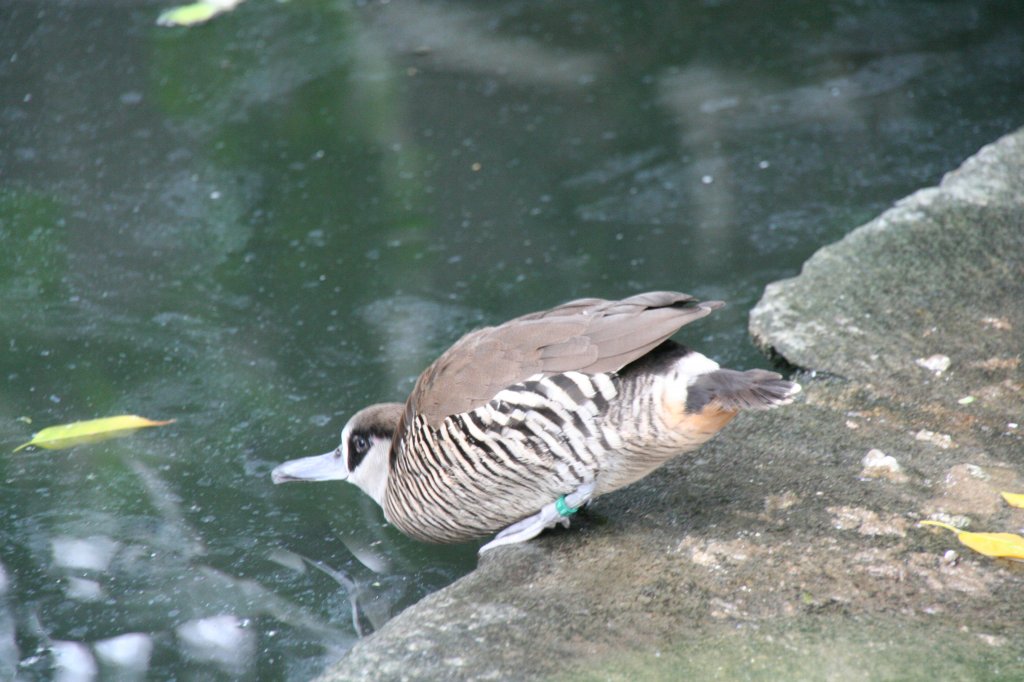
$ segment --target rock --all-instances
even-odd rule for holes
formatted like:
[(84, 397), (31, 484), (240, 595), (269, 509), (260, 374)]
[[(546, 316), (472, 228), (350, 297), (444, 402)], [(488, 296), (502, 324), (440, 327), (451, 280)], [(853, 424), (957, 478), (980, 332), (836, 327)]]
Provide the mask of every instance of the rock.
[(895, 483), (905, 483), (910, 479), (895, 458), (873, 447), (862, 459), (862, 467), (859, 477), (869, 479), (885, 479)]
[(863, 535), (890, 535), (905, 538), (907, 525), (906, 520), (896, 515), (888, 515), (883, 519), (877, 512), (865, 508), (845, 506), (828, 507), (826, 511), (833, 515), (833, 524), (836, 529), (843, 530), (853, 529)]
[[(635, 485), (597, 500), (568, 531), (550, 532), (525, 545), (501, 548), (485, 556), (477, 570), (406, 610), (353, 648), (323, 680), (646, 679), (973, 679), (1018, 668), (1024, 645), (1019, 613), (1024, 571), (964, 549), (950, 533), (934, 534), (912, 523), (928, 515), (972, 514), (975, 530), (1012, 530), (1013, 510), (999, 501), (997, 487), (1024, 481), (1024, 436), (1018, 428), (1024, 385), (1019, 359), (1024, 343), (1024, 130), (986, 147), (933, 188), (921, 190), (808, 260), (800, 277), (772, 284), (751, 315), (751, 329), (758, 342), (796, 366), (820, 373), (803, 375), (804, 401), (770, 413), (743, 415), (695, 458), (680, 458)], [(937, 353), (950, 359), (933, 365)]]
[(915, 362), (918, 366), (933, 372), (938, 376), (944, 372), (949, 368), (951, 361), (948, 356), (940, 354), (935, 354), (925, 358), (918, 358)]
[[(920, 190), (838, 242), (820, 250), (805, 263), (799, 277), (770, 284), (751, 314), (750, 329), (756, 341), (798, 367), (822, 371), (870, 385), (877, 396), (934, 401), (950, 408), (935, 407), (935, 415), (961, 422), (984, 415), (1002, 415), (1005, 421), (1017, 421), (1021, 396), (1020, 348), (1024, 347), (1024, 198), (1020, 177), (1024, 169), (1024, 133), (1019, 131), (987, 146), (944, 177), (939, 186)], [(967, 395), (980, 397), (967, 411), (952, 406)], [(941, 420), (931, 423), (929, 430), (946, 432)], [(986, 390), (997, 392), (1000, 399), (983, 399)], [(941, 377), (941, 382), (920, 371), (922, 366)]]
[(914, 436), (915, 440), (930, 443), (943, 449), (947, 449), (955, 446), (950, 435), (946, 434), (936, 433), (930, 430), (922, 429), (917, 432)]
[(921, 509), (926, 514), (940, 513), (978, 517), (992, 517), (1004, 509), (1004, 503), (1000, 495), (1002, 491), (1024, 489), (1021, 472), (1024, 468), (993, 463), (982, 465), (971, 463), (959, 463), (950, 467), (944, 472), (940, 482), (936, 487), (936, 496), (926, 502)]

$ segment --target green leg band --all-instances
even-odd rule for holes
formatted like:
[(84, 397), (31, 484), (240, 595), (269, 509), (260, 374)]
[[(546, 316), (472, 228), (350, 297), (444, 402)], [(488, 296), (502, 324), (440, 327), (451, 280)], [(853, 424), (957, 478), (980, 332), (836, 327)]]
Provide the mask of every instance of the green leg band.
[(567, 517), (577, 512), (579, 508), (573, 508), (567, 505), (565, 501), (565, 496), (563, 495), (556, 499), (555, 504), (556, 511), (563, 517)]

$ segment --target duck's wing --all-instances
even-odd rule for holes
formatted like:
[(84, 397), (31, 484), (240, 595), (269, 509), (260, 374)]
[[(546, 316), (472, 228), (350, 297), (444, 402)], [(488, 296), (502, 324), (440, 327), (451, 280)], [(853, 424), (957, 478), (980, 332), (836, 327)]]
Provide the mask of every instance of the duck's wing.
[(570, 371), (593, 373), (616, 371), (647, 353), (686, 324), (703, 317), (724, 304), (719, 301), (701, 302), (686, 294), (671, 292), (648, 292), (617, 301), (592, 298), (573, 301), (548, 310), (525, 315), (497, 326), (481, 329), (465, 335), (426, 369), (418, 379), (406, 405), (405, 424), (410, 424), (414, 416), (421, 414), (431, 426), (436, 426), (447, 416), (469, 411), (487, 402), (503, 389), (538, 374), (546, 375)]

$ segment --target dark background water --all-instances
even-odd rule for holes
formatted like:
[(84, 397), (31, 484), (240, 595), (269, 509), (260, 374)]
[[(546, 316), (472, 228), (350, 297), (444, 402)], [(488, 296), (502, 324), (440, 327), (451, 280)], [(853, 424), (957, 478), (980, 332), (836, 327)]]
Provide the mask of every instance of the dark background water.
[[(746, 315), (767, 282), (795, 274), (806, 257), (917, 188), (932, 184), (980, 146), (1024, 123), (1024, 9), (1011, 2), (379, 2), (251, 2), (201, 28), (161, 30), (153, 24), (162, 6), (151, 2), (22, 0), (0, 6), (0, 431), (9, 454), (0, 456), (0, 678), (42, 679), (91, 670), (122, 679), (305, 679), (347, 648), (364, 631), (475, 566), (475, 546), (437, 548), (403, 539), (355, 488), (338, 484), (272, 487), (268, 471), (281, 460), (331, 449), (346, 417), (368, 401), (403, 398), (418, 371), (464, 331), (581, 295), (617, 297), (652, 288), (673, 288), (731, 304), (687, 331), (683, 338), (727, 365), (766, 365), (746, 336)], [(9, 453), (42, 426), (121, 413), (178, 419), (175, 425), (67, 451)], [(110, 640), (114, 641), (135, 663), (115, 665)]]

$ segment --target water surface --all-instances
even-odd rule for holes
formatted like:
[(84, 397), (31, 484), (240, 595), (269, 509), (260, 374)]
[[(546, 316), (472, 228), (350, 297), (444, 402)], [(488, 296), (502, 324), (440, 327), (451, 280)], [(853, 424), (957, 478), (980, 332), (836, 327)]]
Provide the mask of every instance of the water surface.
[(170, 31), (153, 25), (161, 7), (149, 2), (22, 0), (0, 10), (0, 434), (9, 451), (46, 425), (122, 413), (177, 419), (174, 425), (87, 447), (0, 456), (0, 679), (88, 679), (95, 674), (126, 679), (306, 679), (401, 609), (474, 567), (476, 546), (434, 547), (406, 540), (357, 489), (339, 485), (272, 487), (268, 471), (283, 459), (329, 450), (347, 416), (369, 401), (402, 399), (419, 371), (464, 331), (579, 296), (622, 296), (656, 287), (727, 300), (731, 306), (689, 329), (682, 338), (731, 366), (768, 365), (746, 338), (746, 314), (767, 282), (796, 273), (803, 259), (910, 192), (934, 182), (980, 146), (1024, 123), (1024, 13), (1015, 4), (995, 2), (793, 2), (779, 8), (756, 2), (251, 2), (203, 27)]

